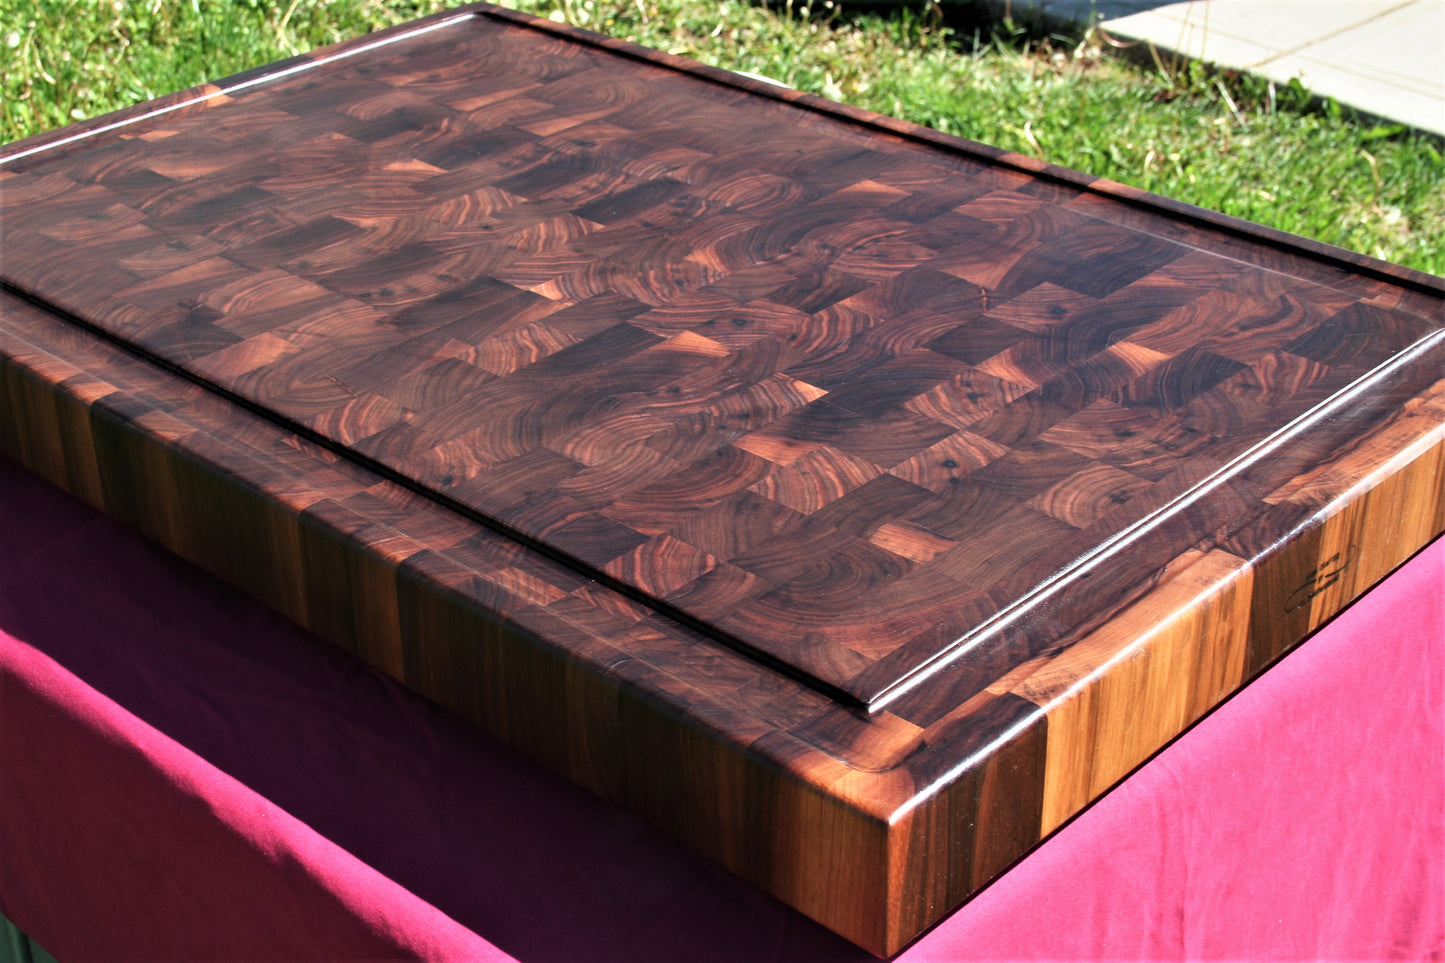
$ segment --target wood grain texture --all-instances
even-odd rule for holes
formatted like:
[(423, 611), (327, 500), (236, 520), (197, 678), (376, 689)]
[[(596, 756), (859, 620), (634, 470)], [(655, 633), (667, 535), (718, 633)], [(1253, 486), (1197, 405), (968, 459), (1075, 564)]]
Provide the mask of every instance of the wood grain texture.
[(915, 127), (494, 8), (478, 5), (9, 147), (0, 157), (0, 449), (609, 799), (625, 805), (874, 952), (895, 952), (1445, 527), (1445, 283)]

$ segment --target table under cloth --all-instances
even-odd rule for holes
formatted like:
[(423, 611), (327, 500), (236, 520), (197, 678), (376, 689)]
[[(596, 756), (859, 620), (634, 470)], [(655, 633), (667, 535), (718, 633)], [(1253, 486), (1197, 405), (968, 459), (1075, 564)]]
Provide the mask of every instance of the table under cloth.
[[(388, 958), (567, 960), (867, 960), (868, 955), (613, 807), (605, 805), (9, 462), (0, 462), (0, 911), (58, 958)], [(1440, 539), (903, 953), (901, 960), (1087, 958), (1440, 958), (1445, 946), (1445, 543)]]

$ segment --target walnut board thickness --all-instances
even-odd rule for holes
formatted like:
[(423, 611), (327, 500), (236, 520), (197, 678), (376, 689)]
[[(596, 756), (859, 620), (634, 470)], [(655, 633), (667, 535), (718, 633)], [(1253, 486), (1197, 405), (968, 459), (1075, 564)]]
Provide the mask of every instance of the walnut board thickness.
[(895, 121), (502, 9), (478, 4), (8, 146), (0, 158), (0, 449), (609, 799), (630, 808), (876, 954), (897, 951), (1445, 527), (1445, 281)]

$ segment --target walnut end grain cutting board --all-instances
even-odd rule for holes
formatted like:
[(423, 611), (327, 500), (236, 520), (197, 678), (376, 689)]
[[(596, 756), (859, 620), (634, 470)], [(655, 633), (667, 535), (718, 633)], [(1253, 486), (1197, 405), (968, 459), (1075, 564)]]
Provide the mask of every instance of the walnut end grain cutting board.
[(894, 953), (1445, 527), (1445, 285), (1439, 280), (914, 127), (487, 5), (433, 18), (10, 146), (0, 160), (0, 449), (602, 795), (627, 807), (875, 953)]

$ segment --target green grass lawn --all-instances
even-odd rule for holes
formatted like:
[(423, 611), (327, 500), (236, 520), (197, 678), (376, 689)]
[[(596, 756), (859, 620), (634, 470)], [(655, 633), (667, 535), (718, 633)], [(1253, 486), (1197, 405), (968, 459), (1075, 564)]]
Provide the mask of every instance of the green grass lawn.
[[(902, 9), (890, 17), (793, 16), (736, 0), (517, 0), (520, 8), (724, 67), (764, 74), (796, 87), (1430, 272), (1445, 273), (1445, 160), (1439, 141), (1351, 118), (1332, 105), (1311, 111), (1299, 89), (1274, 90), (1252, 77), (1214, 77), (1199, 68), (1145, 69), (1104, 53), (1089, 38), (958, 38), (919, 12)], [(451, 6), (441, 0), (0, 0), (0, 140), (7, 141)]]

